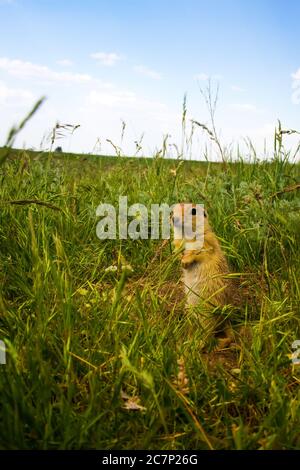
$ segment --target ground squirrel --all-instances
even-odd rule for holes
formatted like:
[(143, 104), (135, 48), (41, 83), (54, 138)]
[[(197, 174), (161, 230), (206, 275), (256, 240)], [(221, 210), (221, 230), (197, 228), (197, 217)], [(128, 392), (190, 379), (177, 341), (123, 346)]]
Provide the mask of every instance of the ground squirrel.
[[(226, 305), (233, 304), (234, 292), (232, 281), (228, 276), (230, 272), (227, 261), (216, 236), (210, 226), (206, 212), (202, 205), (177, 203), (173, 208), (174, 244), (176, 250), (183, 251), (181, 263), (183, 269), (182, 278), (185, 290), (187, 307), (202, 305), (199, 309), (199, 313), (201, 317), (201, 325), (206, 329), (215, 330), (217, 325), (220, 321), (219, 316), (214, 313), (217, 307), (223, 308)], [(202, 222), (201, 229), (203, 234), (203, 238), (197, 241), (195, 236), (191, 239), (187, 240), (184, 235), (175, 237), (176, 230), (181, 229), (181, 224), (191, 223), (192, 230), (196, 231), (196, 217), (198, 216)], [(186, 221), (185, 216), (189, 216)]]

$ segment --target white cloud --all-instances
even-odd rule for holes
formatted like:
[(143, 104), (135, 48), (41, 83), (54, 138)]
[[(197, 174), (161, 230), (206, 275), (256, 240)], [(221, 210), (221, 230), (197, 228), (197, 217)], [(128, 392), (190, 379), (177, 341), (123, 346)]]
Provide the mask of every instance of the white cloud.
[(93, 90), (88, 94), (87, 101), (87, 105), (98, 106), (103, 106), (109, 108), (115, 108), (116, 110), (129, 111), (136, 111), (144, 113), (148, 112), (152, 112), (157, 113), (157, 117), (161, 113), (165, 113), (168, 109), (166, 105), (160, 102), (146, 99), (139, 96), (133, 92), (125, 90), (113, 89), (111, 90)]
[(300, 67), (296, 72), (291, 74), (292, 80), (293, 78), (292, 87), (293, 91), (291, 99), (292, 99), (293, 104), (300, 104)]
[[(64, 71), (57, 71), (46, 66), (22, 60), (13, 60), (8, 58), (0, 57), (0, 73), (7, 74), (9, 79), (14, 78), (15, 88), (9, 88), (4, 84), (0, 83), (0, 104), (3, 111), (0, 115), (0, 142), (5, 139), (5, 135), (11, 123), (21, 120), (24, 115), (31, 107), (41, 90), (40, 84), (47, 89), (48, 100), (39, 112), (38, 117), (33, 118), (31, 125), (26, 127), (17, 141), (17, 145), (38, 148), (43, 136), (55, 122), (81, 123), (80, 131), (72, 139), (71, 149), (75, 151), (90, 151), (96, 140), (100, 136), (104, 146), (106, 137), (117, 143), (120, 136), (119, 129), (119, 123), (121, 118), (126, 121), (127, 140), (123, 142), (124, 150), (127, 154), (133, 154), (136, 150), (134, 142), (146, 131), (146, 136), (143, 141), (147, 148), (145, 152), (151, 155), (157, 145), (161, 144), (162, 136), (170, 133), (175, 137), (180, 131), (181, 115), (174, 112), (165, 103), (149, 99), (144, 95), (135, 93), (134, 89), (123, 89), (115, 85), (105, 83), (89, 75), (77, 74)], [(72, 87), (67, 87), (61, 90), (61, 83), (72, 84)], [(106, 148), (102, 147), (103, 152), (112, 152), (108, 143)], [(25, 79), (28, 90), (24, 89)], [(64, 147), (70, 144), (63, 142)]]
[(158, 80), (162, 78), (160, 73), (157, 72), (143, 65), (137, 65), (133, 67), (134, 71), (135, 71), (143, 75), (153, 79)]
[(89, 94), (87, 99), (89, 104), (94, 105), (98, 105), (110, 107), (118, 107), (122, 105), (131, 105), (135, 102), (136, 98), (135, 94), (131, 92), (124, 92), (116, 90), (111, 92), (100, 91), (96, 90), (92, 90)]
[[(116, 145), (122, 145), (123, 152), (128, 155), (135, 153), (136, 149), (134, 142), (140, 138), (142, 134), (145, 134), (143, 141), (144, 154), (149, 155), (153, 155), (156, 147), (161, 145), (163, 135), (171, 134), (176, 142), (181, 130), (181, 114), (174, 112), (165, 104), (161, 102), (148, 99), (131, 91), (116, 88), (109, 90), (104, 90), (94, 89), (87, 96), (83, 105), (79, 111), (82, 135), (86, 131), (84, 146), (91, 145), (96, 141), (96, 137), (100, 137), (102, 144), (102, 152), (109, 154), (113, 152), (111, 145), (105, 141), (109, 137)], [(120, 119), (126, 122), (125, 140), (121, 144), (120, 142)]]
[[(0, 68), (8, 74), (10, 81), (0, 82), (0, 104), (3, 111), (0, 115), (0, 143), (4, 140), (6, 131), (9, 126), (23, 117), (33, 104), (41, 88), (47, 90), (48, 100), (31, 122), (20, 135), (17, 145), (38, 146), (45, 131), (57, 122), (81, 124), (80, 130), (72, 138), (70, 149), (78, 152), (91, 150), (99, 136), (101, 139), (103, 152), (113, 152), (109, 143), (106, 148), (105, 139), (109, 138), (118, 145), (122, 146), (125, 154), (135, 153), (134, 141), (139, 139), (142, 133), (145, 132), (143, 143), (146, 155), (151, 155), (156, 147), (161, 145), (162, 135), (171, 134), (170, 142), (181, 142), (181, 121), (180, 106), (176, 109), (164, 103), (165, 99), (150, 100), (145, 93), (136, 93), (134, 87), (122, 88), (117, 85), (106, 84), (90, 75), (67, 73), (57, 67), (57, 71), (45, 66), (19, 60), (0, 58)], [(268, 136), (268, 142), (272, 143), (272, 128), (270, 124), (264, 125), (265, 116), (262, 111), (252, 104), (242, 102), (229, 105), (231, 112), (224, 106), (224, 113), (219, 124), (226, 143), (241, 136), (249, 136), (263, 148), (264, 138)], [(203, 137), (195, 133), (193, 149), (193, 156), (197, 158), (202, 155)], [(127, 122), (125, 137), (121, 144), (120, 137), (120, 118)], [(62, 144), (64, 148), (69, 148), (66, 139)], [(73, 84), (62, 88), (61, 83)], [(39, 87), (39, 81), (44, 85)], [(24, 84), (27, 77), (26, 87)]]
[(89, 54), (91, 58), (96, 60), (100, 62), (102, 64), (100, 65), (109, 66), (113, 66), (117, 63), (116, 62), (122, 59), (122, 57), (116, 53), (111, 52), (111, 53), (100, 52), (96, 52), (96, 53)]
[(198, 73), (200, 74), (196, 74), (194, 77), (195, 81), (196, 80), (204, 81), (209, 79), (209, 76), (207, 74), (203, 73)]
[(87, 74), (81, 74), (66, 72), (57, 72), (53, 70), (46, 66), (42, 65), (34, 64), (28, 61), (24, 61), (16, 59), (10, 59), (3, 57), (0, 60), (0, 71), (1, 69), (12, 75), (22, 79), (37, 79), (41, 81), (48, 82), (61, 82), (82, 83), (86, 83), (92, 80), (91, 76)]
[(235, 103), (230, 105), (231, 109), (241, 112), (261, 113), (264, 112), (264, 110), (260, 108), (258, 108), (254, 105), (247, 103)]
[(73, 65), (73, 62), (69, 59), (62, 59), (57, 61), (57, 64), (63, 67), (69, 67)]
[(8, 88), (4, 82), (0, 82), (0, 103), (3, 104), (8, 104), (12, 103), (17, 104), (21, 104), (28, 101), (33, 100), (34, 96), (33, 93), (27, 90), (22, 89), (18, 88)]
[(256, 129), (248, 131), (248, 134), (252, 132), (255, 136), (255, 134), (262, 138), (269, 138), (273, 139), (274, 137), (275, 128), (277, 124), (275, 120), (273, 123), (265, 123), (260, 127)]
[(236, 85), (232, 85), (231, 88), (232, 91), (240, 92), (244, 92), (245, 90), (241, 87)]
[(195, 75), (194, 76), (194, 80), (206, 81), (207, 80), (211, 79), (216, 80), (220, 80), (222, 79), (222, 75), (218, 74), (209, 75), (205, 73), (199, 73)]
[(296, 72), (292, 73), (291, 76), (294, 80), (300, 80), (300, 68), (298, 68)]

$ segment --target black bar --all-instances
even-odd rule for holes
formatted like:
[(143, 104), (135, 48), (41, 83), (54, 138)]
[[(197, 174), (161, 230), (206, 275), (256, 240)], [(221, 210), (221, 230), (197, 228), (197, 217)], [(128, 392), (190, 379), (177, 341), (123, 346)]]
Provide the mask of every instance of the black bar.
[(221, 470), (227, 467), (231, 469), (236, 468), (242, 470), (245, 465), (255, 465), (259, 468), (262, 466), (272, 465), (273, 468), (286, 468), (294, 463), (296, 468), (300, 461), (300, 453), (296, 450), (262, 451), (179, 451), (111, 450), (102, 450), (58, 451), (4, 450), (0, 452), (1, 468), (7, 470), (12, 465), (20, 465), (25, 466), (29, 465), (34, 468), (36, 464), (41, 468), (54, 468), (58, 464), (81, 468), (83, 470), (87, 470), (100, 467), (105, 469), (120, 466), (126, 468), (150, 468), (157, 467), (161, 465), (181, 467), (190, 467), (195, 468), (199, 466), (204, 468), (207, 464), (217, 466)]

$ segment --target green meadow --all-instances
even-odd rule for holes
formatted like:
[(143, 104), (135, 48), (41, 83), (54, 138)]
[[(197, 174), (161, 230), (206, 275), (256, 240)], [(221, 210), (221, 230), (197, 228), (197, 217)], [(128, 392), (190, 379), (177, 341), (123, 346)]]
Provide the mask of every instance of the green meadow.
[[(273, 158), (267, 161), (260, 160), (258, 155), (248, 164), (242, 156), (219, 163), (166, 159), (163, 152), (149, 158), (112, 157), (2, 149), (0, 155), (0, 339), (6, 344), (6, 364), (0, 364), (0, 449), (300, 449), (300, 366), (291, 362), (299, 353), (291, 347), (294, 341), (300, 339), (300, 165), (292, 161), (278, 138)], [(236, 340), (221, 350), (213, 340), (205, 351), (200, 349), (202, 330), (197, 327), (197, 316), (187, 316), (180, 278), (180, 257), (172, 252), (171, 240), (99, 240), (96, 235), (96, 207), (103, 202), (117, 206), (121, 195), (127, 195), (129, 205), (138, 202), (146, 205), (184, 201), (204, 203), (232, 270), (240, 284), (244, 302), (240, 309), (227, 310)]]

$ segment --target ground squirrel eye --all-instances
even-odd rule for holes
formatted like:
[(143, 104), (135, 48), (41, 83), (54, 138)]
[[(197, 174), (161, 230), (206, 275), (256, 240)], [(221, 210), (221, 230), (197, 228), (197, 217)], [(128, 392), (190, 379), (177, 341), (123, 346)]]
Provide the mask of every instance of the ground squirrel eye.
[(207, 217), (207, 214), (205, 210), (204, 213), (204, 217)]
[(191, 210), (192, 215), (196, 215), (196, 211), (197, 213), (196, 208), (192, 208), (192, 212)]

